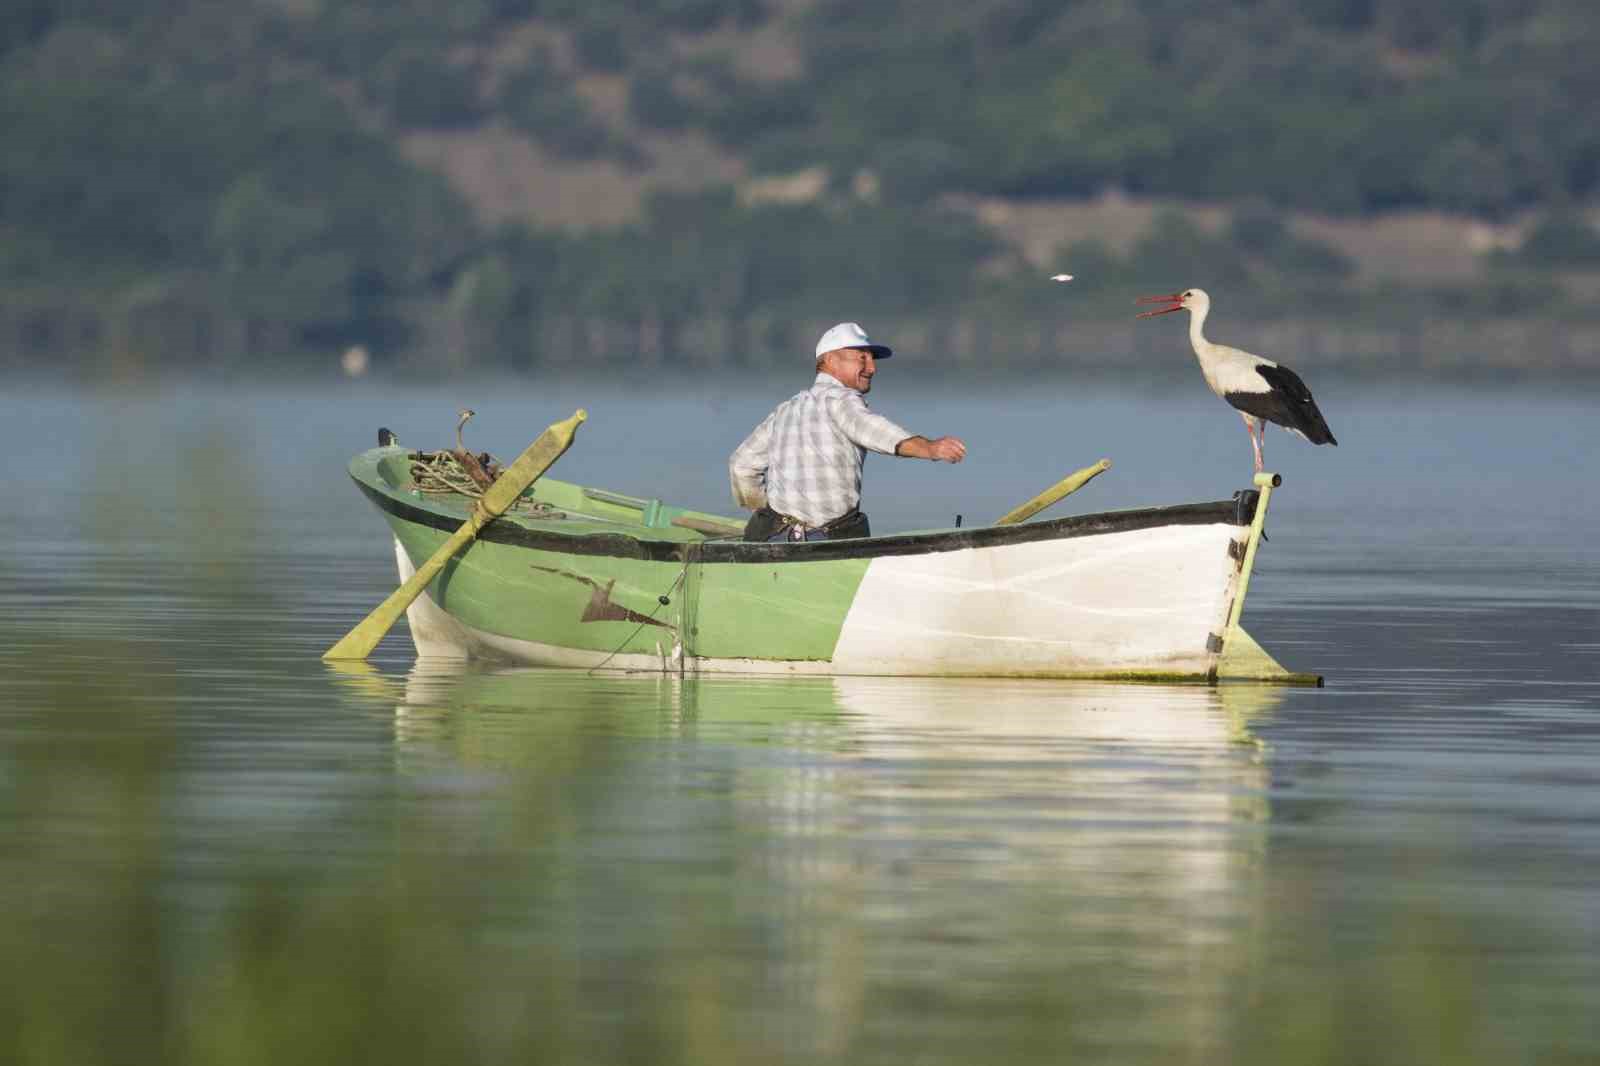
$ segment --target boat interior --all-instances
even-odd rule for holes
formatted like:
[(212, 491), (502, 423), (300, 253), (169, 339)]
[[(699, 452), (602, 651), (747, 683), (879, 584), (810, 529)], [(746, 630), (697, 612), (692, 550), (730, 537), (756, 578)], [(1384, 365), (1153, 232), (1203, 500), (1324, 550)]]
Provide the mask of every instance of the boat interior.
[[(670, 505), (659, 499), (635, 497), (544, 476), (527, 489), (503, 517), (528, 522), (572, 522), (585, 525), (623, 527), (630, 530), (650, 529), (652, 540), (670, 541), (737, 540), (742, 536), (744, 520)], [(471, 506), (472, 495), (418, 477), (419, 472), (434, 461), (438, 453), (410, 451), (398, 446), (375, 450), (375, 472), (384, 487), (396, 493), (412, 496), (432, 509), (466, 518)]]

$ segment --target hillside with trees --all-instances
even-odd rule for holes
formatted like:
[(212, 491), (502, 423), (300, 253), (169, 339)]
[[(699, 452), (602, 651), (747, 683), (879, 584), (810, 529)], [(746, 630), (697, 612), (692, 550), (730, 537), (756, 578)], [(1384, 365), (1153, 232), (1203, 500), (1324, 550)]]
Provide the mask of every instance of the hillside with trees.
[[(1279, 330), (1316, 360), (1373, 369), (1448, 351), (1468, 369), (1600, 369), (1600, 323), (1589, 309), (1600, 266), (1592, 209), (1600, 192), (1599, 15), (1587, 0), (1245, 0), (1198, 6), (1167, 1), (924, 0), (858, 4), (835, 0), (464, 0), (447, 6), (410, 0), (151, 0), (136, 6), (17, 0), (0, 17), (0, 358), (20, 367), (81, 368), (111, 360), (136, 369), (314, 367), (357, 345), (382, 365), (441, 372), (602, 362), (767, 365), (805, 344), (819, 321), (851, 316), (984, 365), (1113, 362), (1127, 348), (1130, 295), (1197, 283), (1225, 293), (1243, 333)], [(1467, 235), (1431, 260), (1365, 235), (1399, 234), (1403, 222)], [(1070, 293), (1041, 281), (1053, 264), (1080, 275)]]

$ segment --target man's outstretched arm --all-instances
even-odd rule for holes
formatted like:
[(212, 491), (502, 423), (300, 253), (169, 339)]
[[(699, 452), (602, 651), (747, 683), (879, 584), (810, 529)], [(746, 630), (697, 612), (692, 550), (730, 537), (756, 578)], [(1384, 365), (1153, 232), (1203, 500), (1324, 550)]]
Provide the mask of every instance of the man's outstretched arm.
[(966, 447), (963, 441), (953, 436), (946, 436), (931, 440), (921, 436), (911, 436), (899, 442), (894, 453), (899, 456), (957, 463), (961, 462), (966, 453)]
[(932, 440), (916, 435), (888, 419), (868, 409), (863, 398), (858, 393), (841, 391), (830, 397), (829, 411), (836, 424), (849, 439), (860, 446), (879, 453), (949, 462), (960, 462), (966, 453), (966, 445), (958, 438), (948, 436)]

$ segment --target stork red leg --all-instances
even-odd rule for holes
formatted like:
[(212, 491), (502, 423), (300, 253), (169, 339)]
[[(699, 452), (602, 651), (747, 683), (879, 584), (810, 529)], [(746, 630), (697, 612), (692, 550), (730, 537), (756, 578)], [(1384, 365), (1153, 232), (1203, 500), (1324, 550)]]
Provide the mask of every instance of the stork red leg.
[[(1265, 430), (1264, 423), (1248, 414), (1239, 412), (1249, 434), (1254, 454), (1255, 472), (1259, 473), (1263, 471), (1264, 465), (1264, 442)], [(1260, 436), (1258, 440), (1258, 429)]]

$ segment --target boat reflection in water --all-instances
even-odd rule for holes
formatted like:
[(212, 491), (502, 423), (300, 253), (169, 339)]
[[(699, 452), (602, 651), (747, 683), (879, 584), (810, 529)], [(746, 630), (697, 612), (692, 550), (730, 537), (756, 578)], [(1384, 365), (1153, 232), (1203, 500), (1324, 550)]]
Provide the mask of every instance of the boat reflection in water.
[[(832, 748), (849, 759), (882, 759), (934, 751), (987, 762), (1013, 758), (1034, 762), (1078, 755), (1147, 755), (1182, 761), (1210, 755), (1236, 768), (1241, 760), (1258, 771), (1261, 743), (1251, 730), (1283, 700), (1282, 689), (1260, 684), (1187, 685), (1121, 684), (1115, 682), (876, 677), (681, 677), (650, 672), (594, 676), (568, 670), (485, 666), (453, 658), (416, 658), (395, 709), (397, 738), (403, 745), (448, 740), (477, 764), (515, 763), (519, 737), (532, 739), (567, 725), (591, 733), (658, 737), (711, 735), (770, 743), (786, 740), (802, 748)], [(392, 679), (361, 665), (333, 664), (369, 696), (400, 695)], [(1050, 785), (1057, 794), (1067, 782), (1055, 779)]]
[[(758, 996), (797, 1029), (784, 1037), (829, 1054), (857, 1049), (863, 1025), (883, 1024), (884, 996), (967, 1000), (1054, 1012), (1068, 999), (1106, 1025), (1142, 1025), (1152, 1009), (1202, 1045), (1213, 1040), (1251, 947), (1264, 884), (1268, 754), (1250, 730), (1276, 706), (1280, 690), (1263, 686), (1163, 686), (1065, 682), (829, 677), (779, 679), (645, 675), (587, 677), (574, 671), (495, 670), (418, 660), (395, 710), (396, 753), (409, 773), (471, 778), (513, 797), (511, 818), (546, 827), (534, 847), (569, 873), (562, 922), (578, 952), (628, 956), (683, 950), (730, 981), (727, 996)], [(481, 836), (495, 813), (479, 804), (461, 827)], [(759, 988), (747, 989), (753, 956)]]
[(1155, 858), (1222, 881), (1235, 849), (1210, 846), (1218, 833), (1268, 817), (1266, 748), (1251, 730), (1279, 704), (1283, 690), (1266, 685), (1131, 685), (1115, 683), (848, 677), (777, 678), (584, 675), (573, 671), (526, 668), (484, 669), (452, 660), (418, 659), (410, 670), (395, 717), (398, 757), (415, 768), (443, 765), (511, 773), (544, 768), (554, 748), (607, 754), (636, 779), (625, 789), (645, 804), (661, 801), (648, 790), (675, 786), (660, 777), (662, 759), (690, 776), (713, 773), (746, 820), (770, 817), (779, 849), (792, 848), (795, 835), (824, 838), (849, 850), (857, 833), (894, 828), (871, 848), (874, 856), (949, 853), (1024, 861), (1032, 874), (1070, 868), (1104, 872)]

